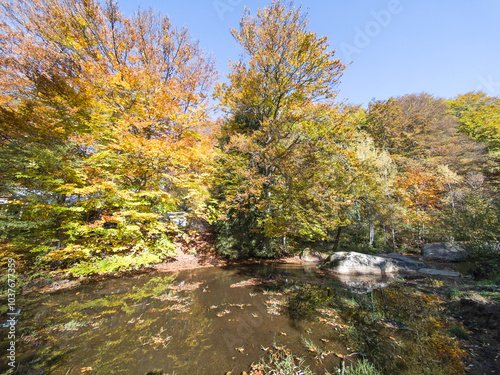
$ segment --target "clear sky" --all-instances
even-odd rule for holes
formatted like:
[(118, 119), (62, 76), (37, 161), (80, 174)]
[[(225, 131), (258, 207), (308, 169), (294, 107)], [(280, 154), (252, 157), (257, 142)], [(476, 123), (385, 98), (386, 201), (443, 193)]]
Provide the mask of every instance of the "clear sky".
[[(294, 2), (302, 5), (307, 12), (310, 20), (309, 28), (322, 36), (327, 36), (331, 47), (345, 63), (353, 62), (346, 69), (340, 85), (338, 99), (355, 104), (367, 105), (373, 98), (380, 99), (425, 91), (438, 97), (450, 98), (473, 90), (481, 90), (492, 96), (500, 96), (500, 0), (336, 0), (324, 1), (304, 0)], [(241, 52), (237, 43), (232, 39), (229, 30), (237, 27), (245, 6), (254, 12), (267, 4), (267, 0), (118, 0), (122, 11), (129, 16), (139, 7), (155, 9), (169, 16), (174, 25), (188, 27), (193, 38), (198, 39), (202, 48), (215, 56), (221, 80), (228, 71), (227, 59), (237, 60)]]

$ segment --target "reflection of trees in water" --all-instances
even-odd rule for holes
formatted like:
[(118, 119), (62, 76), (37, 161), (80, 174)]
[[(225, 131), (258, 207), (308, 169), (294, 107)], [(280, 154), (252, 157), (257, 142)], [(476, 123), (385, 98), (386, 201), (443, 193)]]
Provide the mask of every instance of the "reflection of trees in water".
[[(438, 297), (420, 292), (420, 288), (408, 288), (397, 282), (385, 287), (371, 279), (359, 278), (339, 280), (279, 267), (270, 271), (268, 267), (200, 270), (184, 274), (114, 280), (40, 298), (24, 310), (20, 324), (24, 334), (19, 350), (20, 359), (31, 357), (32, 362), (28, 367), (26, 359), (21, 366), (27, 374), (43, 371), (65, 374), (69, 368), (78, 369), (91, 366), (96, 373), (118, 373), (122, 372), (143, 374), (156, 369), (183, 374), (203, 366), (208, 373), (241, 369), (264, 355), (260, 346), (268, 347), (275, 342), (288, 347), (298, 356), (305, 356), (307, 363), (315, 365), (315, 355), (302, 345), (301, 337), (305, 337), (323, 351), (348, 355), (347, 347), (366, 354), (371, 362), (384, 371), (403, 374), (446, 373), (460, 373), (460, 353), (456, 341), (445, 332), (447, 323), (440, 310)], [(280, 300), (280, 315), (271, 315), (266, 309), (265, 302), (272, 299)], [(255, 278), (266, 280), (264, 284), (233, 288), (229, 286)], [(322, 363), (333, 367), (340, 360), (327, 354)], [(230, 312), (219, 317), (218, 313), (225, 310)], [(367, 293), (361, 293), (366, 284)]]
[(66, 373), (71, 366), (90, 367), (101, 373), (108, 373), (137, 370), (141, 373), (153, 368), (181, 368), (190, 362), (196, 363), (203, 351), (211, 346), (209, 342), (211, 321), (206, 315), (202, 306), (198, 303), (196, 289), (202, 284), (176, 283), (177, 275), (164, 275), (151, 278), (142, 285), (130, 285), (127, 279), (122, 282), (126, 285), (108, 293), (105, 288), (95, 293), (91, 291), (71, 294), (72, 301), (67, 302), (68, 294), (54, 296), (62, 306), (56, 310), (52, 303), (47, 307), (51, 312), (51, 319), (36, 324), (31, 328), (35, 333), (19, 350), (28, 349), (36, 342), (40, 342), (34, 362), (30, 367), (32, 370), (58, 372)]

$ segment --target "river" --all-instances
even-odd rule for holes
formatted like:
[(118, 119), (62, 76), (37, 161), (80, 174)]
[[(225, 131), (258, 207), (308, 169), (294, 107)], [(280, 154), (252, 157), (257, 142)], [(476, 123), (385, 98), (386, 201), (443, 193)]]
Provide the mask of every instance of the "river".
[[(314, 266), (285, 265), (268, 265), (197, 269), (178, 273), (160, 273), (123, 277), (80, 286), (74, 289), (44, 294), (31, 293), (20, 297), (18, 304), (21, 308), (18, 322), (17, 361), (19, 374), (131, 374), (144, 375), (150, 372), (181, 375), (241, 373), (249, 370), (251, 365), (283, 348), (289, 349), (317, 374), (332, 373), (342, 365), (349, 366), (364, 357), (375, 363), (381, 373), (420, 374), (459, 374), (459, 352), (454, 339), (445, 333), (446, 318), (442, 317), (438, 298), (404, 285), (400, 278), (392, 281), (370, 280), (340, 280), (317, 273)], [(2, 352), (6, 352), (8, 342), (2, 339)]]

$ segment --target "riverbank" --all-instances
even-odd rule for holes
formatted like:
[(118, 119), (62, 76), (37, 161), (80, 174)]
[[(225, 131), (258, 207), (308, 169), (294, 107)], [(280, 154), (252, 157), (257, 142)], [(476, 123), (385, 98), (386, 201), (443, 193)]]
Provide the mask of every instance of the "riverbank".
[(75, 277), (69, 276), (62, 271), (49, 274), (26, 282), (21, 288), (21, 294), (26, 295), (32, 293), (48, 293), (75, 288), (81, 285), (96, 283), (106, 280), (156, 272), (163, 273), (171, 272), (175, 273), (188, 270), (194, 270), (203, 268), (220, 267), (226, 267), (244, 265), (277, 263), (284, 264), (301, 264), (300, 256), (296, 255), (282, 256), (277, 258), (261, 259), (257, 258), (241, 259), (232, 259), (221, 255), (209, 248), (202, 248), (200, 252), (195, 252), (191, 247), (184, 244), (178, 243), (178, 250), (177, 254), (161, 263), (143, 267), (139, 269), (122, 271), (112, 274), (105, 274), (91, 275), (84, 277)]

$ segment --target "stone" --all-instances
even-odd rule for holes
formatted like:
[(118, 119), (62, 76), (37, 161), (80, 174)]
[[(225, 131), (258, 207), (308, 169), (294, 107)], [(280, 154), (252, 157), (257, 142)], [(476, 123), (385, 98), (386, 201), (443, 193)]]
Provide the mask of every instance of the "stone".
[(300, 257), (301, 262), (310, 263), (317, 263), (322, 262), (325, 260), (321, 257), (316, 255), (310, 255), (308, 254)]
[(455, 277), (460, 277), (462, 276), (460, 272), (449, 271), (430, 268), (423, 268), (418, 270), (418, 272), (419, 272), (426, 275), (434, 276)]
[(409, 272), (417, 270), (423, 266), (423, 263), (411, 261), (410, 263), (402, 259), (396, 259), (385, 256), (370, 255), (354, 252), (336, 252), (328, 257), (322, 267), (340, 275), (380, 275)]
[(426, 266), (424, 263), (416, 261), (401, 254), (395, 253), (390, 253), (388, 254), (379, 254), (379, 256), (392, 258), (407, 263), (408, 265), (412, 265), (417, 269), (421, 268), (425, 268)]
[(465, 260), (467, 256), (467, 251), (456, 243), (432, 243), (424, 246), (423, 251), (423, 260), (437, 260), (453, 262), (460, 262)]
[(317, 251), (314, 251), (309, 249), (306, 249), (301, 253), (300, 258), (301, 262), (310, 263), (319, 263), (324, 262), (327, 256), (327, 255), (324, 254)]

